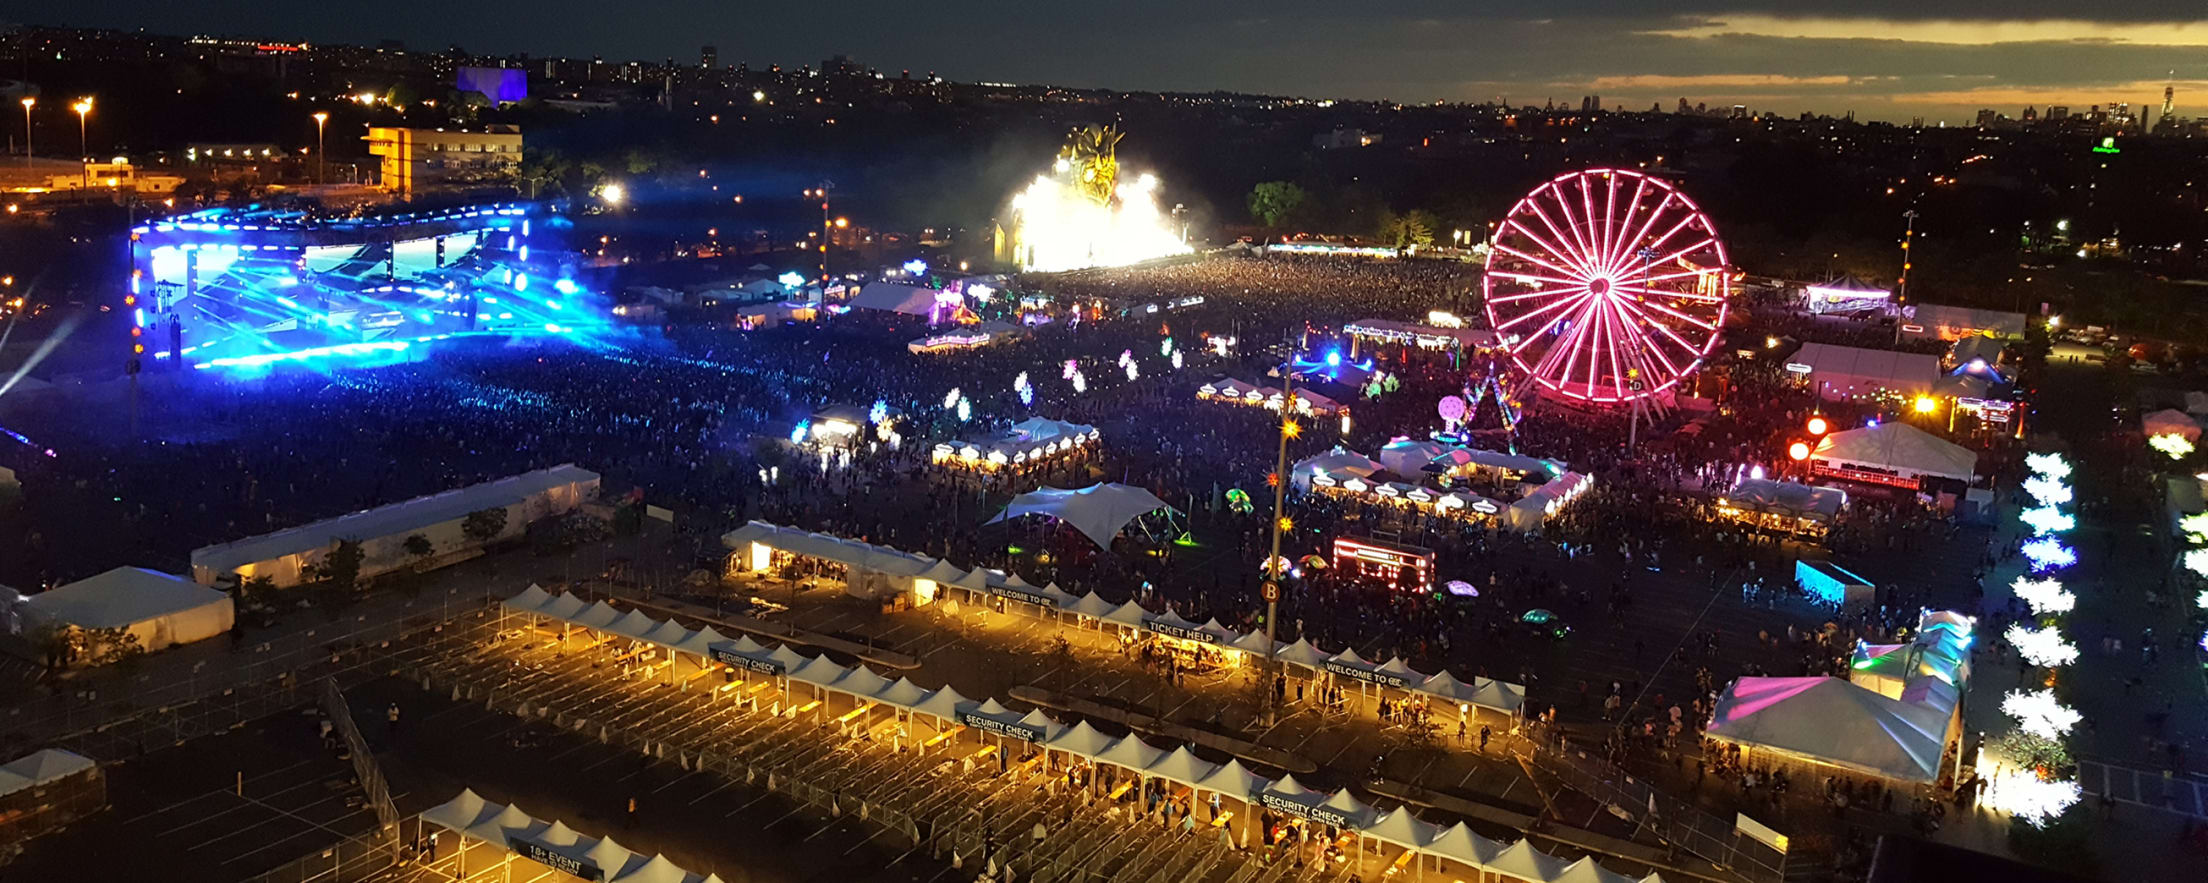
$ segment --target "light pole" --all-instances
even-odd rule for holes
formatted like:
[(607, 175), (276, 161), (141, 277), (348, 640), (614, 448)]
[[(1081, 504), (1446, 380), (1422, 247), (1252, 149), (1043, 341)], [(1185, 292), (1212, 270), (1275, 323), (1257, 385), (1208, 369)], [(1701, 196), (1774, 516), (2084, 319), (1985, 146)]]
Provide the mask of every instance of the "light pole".
[(93, 99), (87, 95), (72, 104), (72, 109), (76, 111), (80, 118), (80, 162), (83, 168), (82, 188), (89, 190), (89, 156), (87, 128), (88, 115), (93, 106)]
[(1913, 233), (1914, 222), (1919, 216), (1917, 211), (1910, 209), (1903, 214), (1906, 221), (1904, 240), (1901, 247), (1903, 262), (1897, 285), (1897, 302), (1906, 303), (1906, 280), (1913, 263), (1910, 255)]
[[(1286, 457), (1288, 441), (1300, 435), (1300, 425), (1294, 419), (1297, 401), (1294, 387), (1293, 354), (1285, 369), (1281, 427), (1273, 482), (1275, 490), (1270, 552), (1263, 566), (1264, 580), (1260, 589), (1267, 606), (1265, 624), (1268, 680), (1277, 677), (1277, 641), (1278, 603), (1281, 593), (1281, 582), (1288, 569), (1279, 562), (1283, 535), (1290, 522), (1284, 511), (1285, 490), (1290, 479)], [(1261, 687), (1272, 699), (1265, 704), (1269, 712), (1276, 713), (1279, 693), (1275, 692), (1273, 683), (1269, 682)]]
[(325, 126), (330, 114), (319, 111), (311, 115), (317, 125), (317, 136), (318, 140), (316, 154), (318, 163), (316, 181), (317, 185), (326, 183), (326, 160), (324, 156), (324, 140)]
[(32, 166), (32, 110), (36, 103), (36, 98), (27, 96), (21, 99), (25, 120), (25, 142), (24, 149), (25, 167), (28, 171)]

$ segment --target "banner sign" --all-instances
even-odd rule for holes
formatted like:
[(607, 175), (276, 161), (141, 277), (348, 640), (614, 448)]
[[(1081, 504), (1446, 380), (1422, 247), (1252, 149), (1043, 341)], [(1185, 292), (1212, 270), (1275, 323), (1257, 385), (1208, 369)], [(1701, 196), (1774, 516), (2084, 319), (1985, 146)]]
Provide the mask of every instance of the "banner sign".
[(1146, 617), (1142, 620), (1142, 627), (1147, 630), (1175, 638), (1203, 643), (1218, 644), (1218, 637), (1196, 628), (1178, 625), (1158, 618)]
[(1010, 599), (1052, 608), (1057, 608), (1057, 601), (1051, 597), (1037, 593), (1032, 593), (1023, 589), (991, 585), (986, 590), (989, 594)]
[(538, 863), (557, 872), (589, 881), (603, 880), (603, 871), (593, 863), (556, 851), (550, 846), (519, 836), (509, 835), (508, 839), (513, 851), (525, 858)]
[(1271, 792), (1263, 792), (1258, 795), (1261, 804), (1268, 808), (1287, 813), (1340, 828), (1351, 828), (1350, 819), (1340, 812), (1322, 805), (1308, 804), (1281, 796)]
[(1029, 742), (1040, 742), (1044, 736), (1043, 732), (1037, 728), (1017, 722), (1008, 722), (972, 712), (962, 711), (957, 715), (961, 724), (979, 730), (1020, 739)]
[(752, 672), (774, 675), (781, 675), (787, 673), (784, 664), (776, 660), (752, 658), (738, 654), (732, 650), (720, 647), (711, 647), (709, 650), (713, 659), (740, 669)]
[(1322, 664), (1327, 672), (1361, 681), (1401, 689), (1411, 689), (1413, 685), (1408, 677), (1394, 673), (1356, 667), (1329, 659)]

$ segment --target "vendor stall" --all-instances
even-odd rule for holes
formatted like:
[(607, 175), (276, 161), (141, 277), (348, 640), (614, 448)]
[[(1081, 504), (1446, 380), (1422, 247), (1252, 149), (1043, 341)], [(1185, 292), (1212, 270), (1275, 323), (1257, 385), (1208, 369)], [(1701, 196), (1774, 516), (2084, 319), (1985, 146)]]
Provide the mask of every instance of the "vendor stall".
[(932, 463), (937, 466), (987, 470), (1065, 459), (1094, 448), (1100, 438), (1100, 432), (1092, 426), (1035, 417), (1015, 424), (1000, 433), (990, 436), (939, 443), (932, 450)]
[(1748, 479), (1740, 482), (1729, 492), (1716, 500), (1715, 513), (1722, 519), (1788, 535), (1822, 537), (1847, 503), (1847, 496), (1844, 490), (1766, 479)]

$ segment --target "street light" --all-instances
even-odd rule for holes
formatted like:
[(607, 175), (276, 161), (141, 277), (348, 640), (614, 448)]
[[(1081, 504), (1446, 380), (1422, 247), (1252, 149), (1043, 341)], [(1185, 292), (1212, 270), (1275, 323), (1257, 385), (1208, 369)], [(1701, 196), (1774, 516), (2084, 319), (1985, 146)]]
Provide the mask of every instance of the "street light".
[(25, 166), (28, 170), (32, 165), (32, 110), (36, 103), (36, 97), (25, 97), (20, 100), (25, 116)]
[(318, 111), (311, 116), (317, 124), (317, 136), (318, 140), (316, 152), (318, 164), (316, 180), (317, 184), (326, 183), (326, 160), (324, 156), (325, 132), (326, 122), (329, 117), (329, 113)]
[(89, 155), (87, 131), (87, 117), (93, 106), (93, 99), (87, 95), (72, 104), (72, 109), (76, 111), (80, 118), (80, 162), (83, 167), (83, 188), (89, 189)]

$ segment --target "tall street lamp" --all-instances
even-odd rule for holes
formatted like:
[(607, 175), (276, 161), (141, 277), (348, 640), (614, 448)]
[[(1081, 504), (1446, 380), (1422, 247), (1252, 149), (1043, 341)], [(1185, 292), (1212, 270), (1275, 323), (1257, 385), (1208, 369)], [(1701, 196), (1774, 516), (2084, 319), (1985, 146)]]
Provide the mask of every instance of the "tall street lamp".
[(25, 169), (32, 168), (32, 148), (31, 144), (32, 126), (32, 110), (36, 103), (36, 97), (23, 97), (20, 102), (24, 110), (25, 118)]
[(87, 95), (72, 104), (72, 109), (76, 111), (80, 118), (80, 161), (83, 167), (83, 188), (89, 189), (89, 157), (87, 126), (87, 117), (93, 106), (93, 99)]
[(316, 180), (317, 184), (326, 183), (326, 160), (324, 156), (324, 137), (326, 121), (329, 117), (329, 113), (318, 111), (311, 116), (317, 124), (317, 136), (318, 140), (316, 154), (318, 163)]

